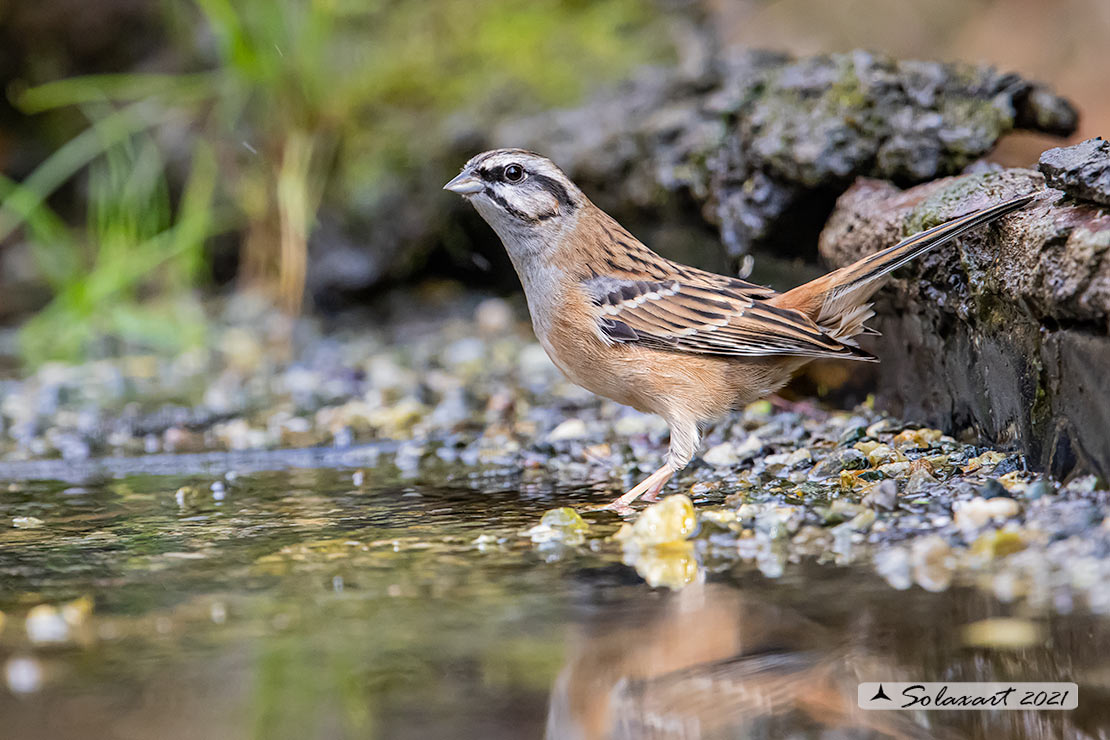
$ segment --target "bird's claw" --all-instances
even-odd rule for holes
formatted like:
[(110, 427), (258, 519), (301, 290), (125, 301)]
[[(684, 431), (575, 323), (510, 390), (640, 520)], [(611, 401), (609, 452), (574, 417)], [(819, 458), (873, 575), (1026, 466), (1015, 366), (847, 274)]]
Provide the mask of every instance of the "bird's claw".
[(626, 517), (634, 514), (636, 510), (631, 506), (615, 500), (605, 504), (592, 505), (584, 508), (583, 512), (591, 512), (610, 511), (615, 513), (622, 517)]

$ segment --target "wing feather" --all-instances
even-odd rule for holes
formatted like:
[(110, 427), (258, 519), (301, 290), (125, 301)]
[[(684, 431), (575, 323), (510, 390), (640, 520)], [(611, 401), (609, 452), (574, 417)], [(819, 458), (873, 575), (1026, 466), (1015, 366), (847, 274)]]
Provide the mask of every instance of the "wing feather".
[(768, 304), (765, 300), (775, 295), (774, 290), (715, 275), (716, 280), (698, 279), (701, 275), (687, 275), (683, 279), (663, 280), (642, 280), (629, 277), (595, 276), (583, 281), (582, 286), (598, 308), (598, 329), (606, 340), (615, 343), (634, 343), (681, 352), (741, 357), (779, 355), (873, 359), (869, 354), (834, 338), (808, 317), (800, 312)]

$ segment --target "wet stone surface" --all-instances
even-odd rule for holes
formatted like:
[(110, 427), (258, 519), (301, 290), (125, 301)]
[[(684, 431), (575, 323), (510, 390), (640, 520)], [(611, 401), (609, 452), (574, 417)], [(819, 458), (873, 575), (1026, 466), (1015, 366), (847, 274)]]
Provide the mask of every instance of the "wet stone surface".
[[(904, 190), (880, 181), (861, 180), (842, 196), (820, 239), (820, 249), (831, 265), (840, 266), (923, 229), (1006, 198), (1033, 193), (1035, 201), (989, 227), (976, 230), (902, 268), (878, 296), (873, 324), (884, 336), (865, 340), (864, 345), (879, 356), (878, 405), (894, 413), (941, 427), (954, 434), (1024, 450), (1032, 464), (1060, 478), (1089, 472), (1105, 478), (1110, 472), (1110, 414), (1103, 399), (1104, 369), (1110, 363), (1110, 212), (1048, 185), (1040, 173), (1024, 169), (995, 170), (941, 180)], [(1093, 155), (1086, 160), (1095, 169), (1100, 161)], [(1065, 150), (1078, 156), (1084, 144)]]
[(1041, 155), (1038, 166), (1050, 186), (1061, 190), (1078, 199), (1086, 200), (1105, 205), (1110, 205), (1110, 143), (1101, 138), (1093, 138), (1072, 146), (1049, 149)]
[[(1079, 119), (1072, 105), (1043, 86), (987, 66), (893, 59), (863, 50), (798, 58), (766, 51), (736, 49), (718, 56), (710, 54), (691, 69), (647, 70), (631, 82), (580, 107), (503, 123), (494, 131), (489, 144), (525, 146), (552, 156), (599, 205), (631, 226), (673, 223), (680, 214), (715, 227), (731, 261), (755, 248), (779, 255), (813, 257), (810, 249), (836, 198), (860, 175), (911, 185), (958, 173), (991, 150), (1002, 136), (1017, 128), (1065, 136), (1074, 130)], [(665, 228), (647, 236), (647, 242), (671, 256), (684, 257), (680, 247), (672, 248)]]

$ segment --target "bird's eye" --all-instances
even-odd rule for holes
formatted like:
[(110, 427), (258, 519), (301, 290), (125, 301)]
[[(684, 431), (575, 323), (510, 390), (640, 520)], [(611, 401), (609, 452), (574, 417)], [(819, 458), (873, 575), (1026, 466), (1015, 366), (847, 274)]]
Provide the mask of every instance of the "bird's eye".
[(504, 169), (504, 176), (507, 181), (513, 183), (520, 182), (524, 177), (524, 170), (522, 166), (514, 163), (506, 166)]

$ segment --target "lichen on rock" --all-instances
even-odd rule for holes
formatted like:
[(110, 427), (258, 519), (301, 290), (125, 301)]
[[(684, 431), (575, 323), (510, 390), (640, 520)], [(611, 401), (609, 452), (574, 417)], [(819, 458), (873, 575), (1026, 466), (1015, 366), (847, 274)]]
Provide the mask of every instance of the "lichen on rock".
[(682, 194), (700, 208), (701, 217), (717, 228), (730, 258), (735, 258), (757, 245), (795, 253), (812, 242), (835, 198), (858, 176), (879, 177), (909, 184), (957, 173), (986, 153), (1008, 132), (1018, 128), (1057, 134), (1071, 133), (1078, 119), (1069, 103), (1034, 83), (981, 65), (897, 60), (863, 51), (798, 58), (767, 51), (736, 51), (711, 60), (695, 79), (676, 71), (652, 70), (580, 108), (509, 121), (497, 128), (490, 143), (530, 146), (550, 155), (605, 208), (620, 216), (644, 216), (654, 224), (683, 206)]
[[(1025, 451), (1034, 462), (1061, 476), (1077, 470), (1110, 474), (1110, 421), (1100, 389), (1105, 386), (1102, 369), (1110, 363), (1110, 213), (1046, 185), (1042, 174), (1026, 169), (1008, 169), (944, 179), (903, 191), (889, 183), (862, 179), (842, 196), (820, 239), (820, 252), (833, 266), (845, 265), (907, 235), (1009, 197), (1035, 192), (1037, 198), (1026, 208), (940, 248), (899, 272), (879, 297), (874, 324), (885, 336), (868, 346), (881, 357), (878, 402), (901, 416)], [(1097, 180), (1100, 167), (1075, 167)]]

